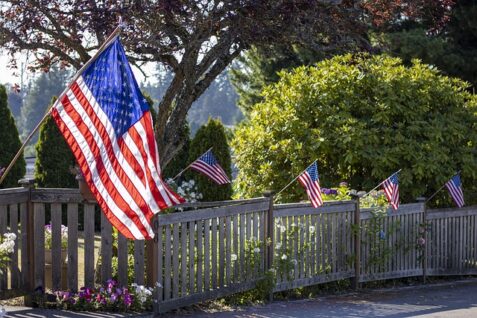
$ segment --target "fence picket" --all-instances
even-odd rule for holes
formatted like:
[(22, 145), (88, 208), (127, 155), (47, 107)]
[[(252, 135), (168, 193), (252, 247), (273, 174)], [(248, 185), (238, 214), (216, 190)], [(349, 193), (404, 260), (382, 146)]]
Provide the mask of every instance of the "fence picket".
[[(129, 243), (126, 237), (119, 233), (118, 236), (118, 250), (117, 254), (118, 258), (118, 279), (120, 286), (127, 286), (128, 284), (128, 245)], [(162, 278), (161, 273), (158, 277)], [(157, 234), (162, 236), (162, 233)]]
[[(35, 203), (33, 209), (34, 207), (34, 238), (36, 245), (34, 252), (34, 261), (35, 267), (34, 271), (35, 281), (34, 285), (35, 289), (39, 287), (44, 288), (45, 284), (44, 280), (45, 276), (45, 251), (44, 253), (45, 247), (44, 243), (45, 241), (44, 231), (45, 217), (45, 208), (44, 204), (40, 203)], [(0, 232), (1, 230), (1, 222), (0, 224)]]
[(228, 216), (225, 219), (225, 258), (224, 258), (226, 266), (225, 267), (225, 284), (230, 287), (231, 281), (231, 218), (232, 217)]
[(197, 231), (196, 229), (197, 237), (197, 266), (196, 270), (197, 274), (197, 292), (200, 293), (203, 291), (203, 220), (198, 220), (197, 223)]
[(20, 203), (20, 218), (21, 240), (21, 265), (20, 284), (25, 290), (28, 286), (28, 268), (29, 266), (27, 249), (28, 243), (28, 233), (27, 226), (28, 222), (27, 207), (27, 203)]
[(204, 220), (204, 289), (206, 292), (210, 290), (210, 220), (208, 219), (209, 220)]
[[(11, 255), (10, 270), (11, 277), (10, 282), (10, 289), (16, 289), (20, 287), (20, 275), (18, 265), (18, 255), (19, 245), (18, 243), (19, 239), (15, 243), (14, 250)], [(17, 238), (19, 238), (18, 228), (18, 204), (14, 204), (10, 205), (9, 210), (10, 208), (10, 232), (16, 235)]]
[[(195, 281), (196, 277), (195, 272), (195, 262), (196, 264), (195, 255), (195, 229), (196, 225), (194, 221), (190, 222), (188, 222), (189, 232), (189, 291), (192, 295), (195, 291)], [(223, 240), (222, 243), (223, 245)]]
[[(62, 255), (61, 228), (62, 223), (61, 219), (62, 215), (62, 208), (61, 204), (55, 203), (51, 205), (51, 249), (50, 253), (53, 255)], [(51, 257), (51, 264), (45, 266), (51, 266), (51, 278), (52, 286), (53, 290), (61, 290), (62, 266), (65, 260), (62, 260), (62, 256), (60, 257)]]
[(165, 228), (165, 250), (164, 267), (165, 271), (164, 278), (164, 300), (167, 300), (171, 298), (171, 225), (166, 225)]
[(187, 285), (188, 287), (187, 278), (188, 267), (187, 264), (187, 240), (188, 236), (187, 223), (182, 221), (181, 226), (181, 234), (180, 232), (181, 240), (181, 295), (186, 297), (187, 293)]
[[(68, 288), (73, 291), (77, 291), (78, 287), (78, 203), (68, 203), (67, 206), (67, 212), (68, 234), (68, 262), (67, 271), (68, 275), (67, 284)], [(108, 276), (111, 277), (111, 275)]]
[[(95, 215), (94, 205), (90, 204), (85, 204), (84, 207), (84, 286), (89, 287), (94, 287), (94, 269), (95, 263), (94, 242), (95, 238), (94, 227), (94, 213)], [(118, 258), (118, 267), (121, 265)], [(120, 247), (118, 243), (118, 251)]]
[(179, 242), (179, 223), (175, 223), (173, 226), (173, 230), (172, 251), (172, 265), (173, 263), (172, 270), (173, 279), (172, 286), (172, 297), (174, 298), (178, 298), (179, 296)]

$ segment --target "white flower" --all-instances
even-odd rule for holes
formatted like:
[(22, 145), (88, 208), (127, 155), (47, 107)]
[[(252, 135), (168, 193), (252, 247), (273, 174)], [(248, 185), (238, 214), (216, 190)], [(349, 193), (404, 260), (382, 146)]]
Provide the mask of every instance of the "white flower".
[(155, 286), (158, 288), (162, 288), (163, 287), (161, 283), (157, 282), (156, 282)]
[(296, 227), (297, 226), (294, 222), (293, 224), (292, 222), (291, 227)]
[(292, 259), (290, 262), (294, 265), (298, 265), (296, 264), (298, 263), (296, 259)]
[(253, 249), (254, 253), (260, 253), (260, 248), (256, 247), (255, 249), (254, 247), (254, 251)]
[(192, 178), (189, 182), (189, 183), (191, 186), (195, 185), (195, 182)]
[(4, 236), (6, 240), (10, 241), (14, 241), (16, 239), (16, 235), (13, 233), (5, 233)]
[(276, 249), (278, 250), (279, 249), (282, 247), (282, 243), (281, 242), (277, 242), (279, 243), (276, 243), (275, 248)]
[(270, 272), (274, 274), (276, 274), (276, 269), (274, 268), (270, 268), (269, 271)]
[(309, 228), (309, 232), (312, 233), (316, 232), (315, 231), (315, 226), (310, 226)]
[(0, 317), (4, 317), (7, 313), (4, 307), (2, 305), (2, 308), (0, 310)]
[(284, 254), (281, 256), (281, 260), (287, 260), (287, 256), (288, 255)]
[(236, 261), (237, 259), (237, 254), (231, 254), (231, 261)]
[(282, 225), (280, 227), (280, 232), (282, 233), (286, 231), (286, 227)]

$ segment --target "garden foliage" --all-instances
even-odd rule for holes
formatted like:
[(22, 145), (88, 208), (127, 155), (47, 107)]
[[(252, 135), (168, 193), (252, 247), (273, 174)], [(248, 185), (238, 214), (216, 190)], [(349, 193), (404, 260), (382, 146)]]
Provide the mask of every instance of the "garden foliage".
[[(200, 128), (199, 129), (191, 143), (189, 153), (189, 163), (191, 163), (210, 148), (213, 147), (212, 151), (221, 166), (229, 177), (231, 176), (231, 162), (230, 149), (227, 141), (225, 129), (220, 120), (209, 119), (208, 123)], [(203, 201), (218, 201), (231, 199), (232, 189), (230, 184), (222, 185), (218, 185), (207, 177), (195, 171), (189, 171), (186, 179), (195, 178), (199, 191), (203, 197)]]
[[(263, 92), (264, 101), (255, 105), (249, 120), (237, 130), (232, 144), (236, 157), (239, 174), (236, 182), (239, 195), (250, 197), (259, 195), (266, 189), (279, 190), (317, 158), (321, 185), (326, 187), (346, 179), (352, 188), (370, 189), (399, 169), (401, 202), (412, 202), (416, 197), (431, 194), (448, 180), (457, 170), (462, 169), (464, 188), (468, 194), (476, 189), (475, 183), (477, 163), (474, 149), (477, 141), (476, 114), (477, 98), (467, 90), (468, 83), (441, 75), (437, 69), (414, 60), (409, 67), (403, 66), (401, 59), (385, 56), (353, 55), (349, 54), (322, 61), (312, 67), (300, 67), (291, 72), (281, 72), (281, 81), (266, 88)], [(297, 182), (283, 193), (282, 199), (289, 201), (307, 198), (305, 192)]]
[[(12, 114), (7, 104), (7, 95), (6, 88), (2, 85), (0, 85), (0, 167), (6, 168), (21, 146), (18, 131)], [(0, 188), (9, 188), (18, 186), (18, 180), (24, 177), (26, 170), (26, 164), (22, 155), (19, 158), (6, 177), (0, 186)]]

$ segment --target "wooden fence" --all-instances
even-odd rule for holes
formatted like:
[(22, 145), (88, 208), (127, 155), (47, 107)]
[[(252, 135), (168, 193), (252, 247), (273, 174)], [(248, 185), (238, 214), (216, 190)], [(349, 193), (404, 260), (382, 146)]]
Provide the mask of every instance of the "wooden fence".
[[(26, 294), (47, 286), (53, 290), (64, 289), (78, 290), (82, 286), (93, 286), (114, 276), (123, 284), (133, 282), (153, 286), (158, 281), (156, 311), (161, 312), (187, 305), (252, 289), (270, 270), (275, 273), (274, 292), (345, 279), (352, 279), (355, 284), (376, 280), (416, 276), (477, 274), (477, 206), (459, 209), (427, 210), (424, 203), (402, 204), (397, 212), (377, 213), (372, 209), (360, 209), (357, 201), (326, 202), (322, 208), (314, 209), (308, 204), (291, 204), (273, 205), (273, 197), (234, 201), (188, 204), (181, 207), (189, 211), (158, 215), (153, 224), (157, 233), (155, 241), (128, 241), (121, 235), (115, 236), (110, 225), (94, 202), (85, 202), (77, 189), (37, 189), (27, 183), (21, 188), (0, 190), (0, 233), (13, 232), (18, 236), (9, 269), (0, 275), (0, 295)], [(45, 261), (45, 224), (52, 224), (51, 260)], [(66, 262), (62, 261), (61, 224), (68, 225)], [(133, 266), (128, 268), (128, 260)]]

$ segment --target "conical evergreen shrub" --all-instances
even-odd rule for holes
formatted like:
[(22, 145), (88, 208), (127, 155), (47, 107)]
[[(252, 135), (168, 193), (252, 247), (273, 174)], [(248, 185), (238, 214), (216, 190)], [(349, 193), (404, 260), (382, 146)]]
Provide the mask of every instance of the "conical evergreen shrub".
[[(231, 161), (230, 148), (228, 144), (225, 129), (220, 120), (213, 119), (209, 119), (208, 123), (199, 128), (191, 143), (189, 153), (189, 163), (195, 160), (210, 148), (213, 147), (212, 151), (217, 160), (230, 179), (231, 177)], [(232, 188), (231, 184), (223, 185), (218, 185), (207, 177), (195, 171), (189, 170), (187, 175), (197, 181), (199, 193), (202, 193), (203, 197), (202, 201), (216, 201), (229, 200), (232, 195)]]
[[(5, 86), (0, 85), (0, 167), (6, 168), (22, 145), (19, 138), (19, 134), (13, 117), (7, 102), (8, 98)], [(26, 165), (23, 154), (16, 162), (0, 186), (0, 188), (18, 187), (18, 180), (24, 177), (26, 170)]]
[[(36, 181), (39, 187), (54, 188), (77, 188), (78, 186), (75, 176), (70, 170), (75, 164), (75, 159), (69, 147), (60, 132), (52, 117), (50, 115), (41, 126), (38, 141), (35, 147), (36, 151), (35, 174)], [(51, 105), (56, 101), (56, 97), (52, 98)]]

